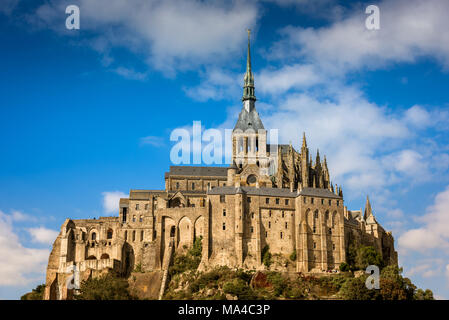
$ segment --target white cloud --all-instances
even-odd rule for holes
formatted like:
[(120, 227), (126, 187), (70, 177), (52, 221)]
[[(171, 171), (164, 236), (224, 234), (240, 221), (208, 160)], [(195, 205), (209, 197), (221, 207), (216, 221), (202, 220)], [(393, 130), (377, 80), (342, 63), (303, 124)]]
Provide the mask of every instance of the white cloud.
[(147, 74), (145, 73), (135, 71), (135, 70), (123, 67), (119, 67), (115, 69), (112, 71), (122, 76), (127, 79), (134, 80), (144, 80), (147, 78)]
[(0, 3), (0, 13), (3, 13), (8, 15), (12, 13), (12, 12), (17, 6), (19, 2), (19, 0), (2, 0)]
[(411, 124), (418, 127), (425, 127), (429, 125), (432, 121), (429, 112), (422, 107), (418, 105), (414, 105), (414, 106), (408, 109), (405, 113), (405, 119)]
[(14, 232), (12, 222), (13, 220), (11, 216), (0, 211), (0, 255), (3, 259), (0, 259), (0, 286), (6, 286), (25, 285), (37, 279), (42, 279), (45, 272), (48, 259), (50, 253), (48, 249), (37, 249), (24, 247), (20, 242), (18, 235)]
[(434, 204), (428, 208), (426, 214), (417, 219), (422, 223), (422, 227), (409, 230), (400, 236), (398, 240), (399, 246), (403, 252), (414, 251), (424, 252), (430, 249), (440, 249), (447, 253), (449, 248), (449, 235), (446, 230), (449, 230), (449, 185), (445, 191), (439, 193), (435, 198)]
[(366, 29), (364, 25), (366, 17), (362, 8), (358, 7), (347, 18), (337, 21), (331, 25), (317, 29), (307, 28), (288, 27), (283, 30), (283, 34), (287, 37), (286, 41), (281, 41), (276, 47), (274, 56), (294, 55), (304, 57), (307, 61), (314, 62), (325, 70), (338, 74), (350, 70), (378, 68), (394, 62), (415, 62), (418, 58), (429, 56), (439, 60), (445, 68), (449, 67), (449, 35), (442, 30), (448, 30), (449, 24), (445, 13), (449, 11), (449, 3), (445, 0), (426, 1), (416, 0), (386, 0), (379, 3), (381, 22), (380, 30), (372, 31)]
[(44, 227), (40, 227), (36, 228), (30, 228), (26, 230), (30, 233), (34, 242), (51, 245), (55, 240), (59, 233), (59, 232), (54, 230), (48, 229)]
[[(124, 47), (142, 56), (144, 60), (154, 68), (170, 75), (175, 73), (178, 69), (189, 70), (195, 69), (200, 65), (227, 59), (229, 54), (241, 50), (246, 38), (246, 28), (255, 25), (258, 14), (257, 5), (253, 2), (248, 3), (241, 1), (228, 2), (219, 0), (208, 2), (189, 0), (184, 1), (164, 0), (132, 0), (128, 1), (116, 0), (80, 0), (79, 5), (82, 17), (81, 30), (93, 32), (92, 46), (109, 56), (112, 47)], [(44, 23), (61, 33), (67, 32), (63, 28), (60, 20), (65, 17), (60, 15), (68, 2), (62, 2), (53, 0), (39, 8), (36, 13), (38, 19), (35, 23)]]
[(104, 192), (102, 193), (103, 197), (103, 207), (105, 212), (108, 213), (117, 213), (119, 208), (119, 202), (120, 198), (126, 198), (128, 195), (122, 192), (118, 191), (113, 191), (111, 192)]

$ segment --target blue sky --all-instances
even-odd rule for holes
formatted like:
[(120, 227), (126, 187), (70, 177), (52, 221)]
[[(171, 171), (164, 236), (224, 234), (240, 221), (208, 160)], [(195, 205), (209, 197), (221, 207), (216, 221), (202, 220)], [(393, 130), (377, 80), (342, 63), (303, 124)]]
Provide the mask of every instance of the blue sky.
[[(191, 127), (193, 121), (201, 121), (204, 128), (232, 128), (238, 115), (246, 56), (246, 28), (252, 28), (252, 53), (258, 109), (266, 128), (279, 129), (281, 142), (299, 147), (304, 130), (313, 153), (326, 154), (333, 182), (342, 185), (348, 210), (362, 208), (368, 193), (378, 221), (395, 236), (400, 262), (407, 276), (420, 287), (432, 289), (438, 297), (449, 298), (449, 138), (449, 46), (447, 14), (449, 7), (448, 1), (377, 1), (373, 3), (325, 0), (219, 1), (153, 1), (85, 0), (55, 1), (7, 0), (0, 3), (0, 150), (0, 253), (0, 299), (16, 299), (45, 280), (44, 272), (52, 242), (65, 218), (85, 218), (116, 214), (116, 199), (131, 188), (163, 189), (163, 174), (170, 166), (170, 133), (177, 127)], [(365, 28), (365, 8), (370, 3), (380, 7), (380, 30), (370, 31)], [(81, 30), (67, 30), (65, 9), (68, 4), (79, 5), (81, 13)]]

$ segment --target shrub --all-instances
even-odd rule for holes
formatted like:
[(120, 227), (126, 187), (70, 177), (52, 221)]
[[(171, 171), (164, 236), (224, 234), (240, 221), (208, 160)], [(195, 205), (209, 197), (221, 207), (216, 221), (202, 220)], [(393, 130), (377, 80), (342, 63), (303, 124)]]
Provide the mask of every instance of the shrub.
[(272, 263), (272, 255), (269, 250), (269, 246), (267, 245), (263, 248), (262, 253), (262, 260), (264, 265), (268, 268), (269, 268)]
[(275, 296), (279, 296), (282, 295), (287, 288), (288, 286), (288, 281), (278, 272), (269, 272), (267, 276), (267, 280), (272, 284)]
[(38, 285), (35, 289), (32, 289), (32, 291), (21, 296), (21, 300), (43, 300), (44, 293), (45, 289), (45, 284), (40, 284), (42, 285)]
[(223, 289), (225, 293), (237, 296), (239, 299), (244, 300), (253, 300), (257, 298), (257, 296), (254, 292), (245, 281), (239, 278), (236, 278), (224, 284)]
[(91, 278), (81, 283), (79, 294), (74, 296), (76, 300), (131, 300), (136, 299), (130, 293), (128, 289), (129, 287), (128, 281), (126, 279), (117, 277), (116, 275), (108, 274), (101, 277), (95, 278)]
[(291, 261), (296, 261), (297, 257), (297, 253), (295, 248), (294, 251), (291, 253), (290, 258)]
[(350, 267), (348, 263), (344, 262), (340, 264), (339, 269), (340, 271), (345, 272), (350, 271)]
[(364, 270), (370, 265), (375, 265), (379, 267), (381, 269), (383, 268), (384, 264), (382, 256), (374, 247), (370, 246), (360, 246), (357, 250), (356, 258), (355, 260), (356, 264), (356, 268), (360, 270)]

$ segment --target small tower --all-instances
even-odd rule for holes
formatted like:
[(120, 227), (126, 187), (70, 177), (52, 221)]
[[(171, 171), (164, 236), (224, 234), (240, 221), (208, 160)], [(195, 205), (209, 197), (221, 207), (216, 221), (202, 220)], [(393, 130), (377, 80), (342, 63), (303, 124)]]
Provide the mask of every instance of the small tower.
[(309, 185), (309, 164), (308, 160), (309, 156), (309, 151), (307, 145), (306, 139), (305, 132), (303, 134), (303, 140), (301, 149), (300, 158), (301, 175), (302, 187), (308, 187)]

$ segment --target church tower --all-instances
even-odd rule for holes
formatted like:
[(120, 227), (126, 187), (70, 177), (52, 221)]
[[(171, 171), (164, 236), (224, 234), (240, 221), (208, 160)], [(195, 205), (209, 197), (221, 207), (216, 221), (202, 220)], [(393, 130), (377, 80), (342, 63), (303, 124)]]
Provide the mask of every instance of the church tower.
[(268, 173), (267, 140), (267, 133), (260, 118), (255, 106), (256, 99), (255, 94), (254, 76), (251, 67), (250, 38), (250, 30), (248, 30), (248, 41), (246, 71), (244, 78), (242, 104), (242, 109), (232, 134), (232, 165), (237, 167), (241, 185), (258, 185), (260, 181), (262, 185), (267, 185), (266, 181), (262, 182), (259, 180), (269, 180)]

